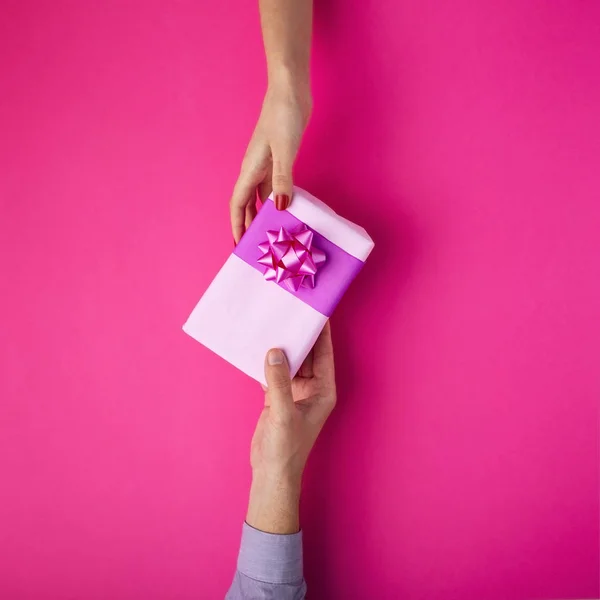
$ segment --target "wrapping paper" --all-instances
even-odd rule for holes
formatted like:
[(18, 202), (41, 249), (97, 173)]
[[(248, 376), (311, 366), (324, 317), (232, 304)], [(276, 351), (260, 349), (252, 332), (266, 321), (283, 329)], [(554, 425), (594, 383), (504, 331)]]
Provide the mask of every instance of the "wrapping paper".
[(338, 215), (325, 204), (304, 190), (295, 186), (292, 204), (286, 211), (277, 211), (270, 196), (247, 231), (194, 309), (183, 327), (186, 333), (256, 380), (264, 384), (264, 358), (270, 348), (284, 349), (289, 362), (291, 374), (295, 375), (342, 296), (364, 264), (375, 244), (364, 229)]

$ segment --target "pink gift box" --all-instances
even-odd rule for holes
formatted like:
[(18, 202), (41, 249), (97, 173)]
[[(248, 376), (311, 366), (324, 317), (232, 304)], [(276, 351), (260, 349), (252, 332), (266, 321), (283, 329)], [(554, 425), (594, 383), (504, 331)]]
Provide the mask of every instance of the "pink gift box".
[(364, 229), (338, 215), (325, 204), (304, 190), (295, 187), (292, 203), (286, 211), (277, 211), (271, 197), (265, 203), (247, 231), (194, 309), (183, 327), (186, 333), (256, 380), (264, 384), (264, 358), (270, 348), (284, 349), (289, 362), (291, 373), (295, 375), (348, 286), (360, 270), (375, 245)]

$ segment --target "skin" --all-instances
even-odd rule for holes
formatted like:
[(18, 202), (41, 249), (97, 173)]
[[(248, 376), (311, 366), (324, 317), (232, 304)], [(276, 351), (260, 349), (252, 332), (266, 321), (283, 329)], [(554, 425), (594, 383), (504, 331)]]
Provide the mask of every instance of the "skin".
[(312, 29), (312, 0), (260, 0), (259, 4), (263, 37), (267, 64), (268, 84), (260, 115), (243, 159), (240, 173), (230, 200), (231, 222), (234, 240), (237, 244), (256, 214), (256, 199), (263, 201), (273, 191), (276, 208), (284, 211), (292, 201), (293, 187), (292, 169), (312, 111), (309, 64)]
[(336, 402), (336, 393), (333, 351), (330, 326), (328, 322), (296, 377), (290, 379), (288, 363), (283, 352), (276, 349), (270, 350), (265, 361), (265, 373), (268, 386), (265, 395), (265, 403), (252, 440), (251, 449), (252, 482), (246, 522), (254, 528), (270, 533), (289, 534), (299, 532), (299, 506), (302, 476), (309, 454)]

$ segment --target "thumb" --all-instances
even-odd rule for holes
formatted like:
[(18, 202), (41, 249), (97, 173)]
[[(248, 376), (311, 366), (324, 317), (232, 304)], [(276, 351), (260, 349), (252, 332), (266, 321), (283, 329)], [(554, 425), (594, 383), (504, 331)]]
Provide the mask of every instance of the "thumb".
[(288, 363), (283, 352), (278, 349), (273, 349), (268, 352), (265, 362), (265, 377), (267, 382), (271, 411), (273, 415), (279, 418), (284, 418), (291, 413), (294, 405), (291, 385), (291, 381)]
[(273, 196), (276, 208), (281, 211), (286, 209), (290, 204), (293, 192), (292, 168), (293, 160), (284, 153), (273, 154), (273, 169), (272, 176)]

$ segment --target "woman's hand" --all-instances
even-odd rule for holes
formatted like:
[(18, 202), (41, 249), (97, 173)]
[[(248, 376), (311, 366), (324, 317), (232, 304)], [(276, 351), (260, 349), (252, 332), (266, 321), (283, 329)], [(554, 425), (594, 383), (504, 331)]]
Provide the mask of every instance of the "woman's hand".
[(281, 350), (271, 350), (266, 358), (265, 371), (268, 387), (265, 397), (265, 407), (259, 419), (251, 444), (251, 461), (253, 479), (246, 523), (260, 530), (275, 533), (292, 533), (299, 530), (298, 514), (301, 478), (309, 454), (324, 424), (336, 404), (336, 392), (332, 343), (329, 321), (296, 377), (290, 381), (288, 362)]
[(256, 214), (256, 197), (263, 201), (273, 190), (275, 203), (277, 210), (284, 210), (290, 205), (292, 194), (292, 168), (298, 152), (303, 134), (308, 123), (312, 107), (310, 91), (307, 85), (293, 82), (280, 81), (269, 85), (263, 104), (262, 110), (242, 163), (241, 171), (230, 201), (232, 231), (236, 245)]

